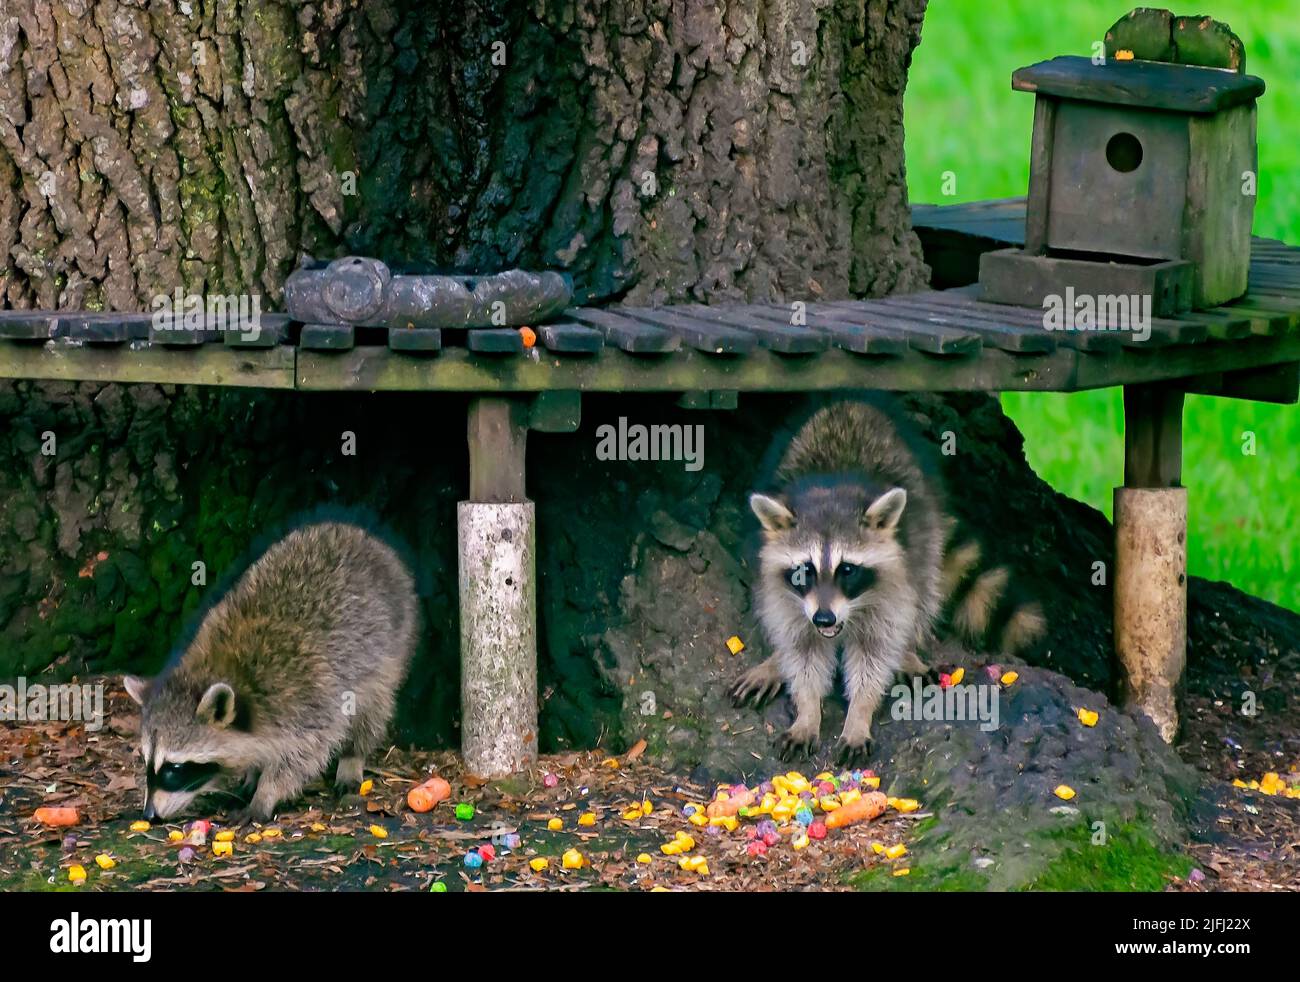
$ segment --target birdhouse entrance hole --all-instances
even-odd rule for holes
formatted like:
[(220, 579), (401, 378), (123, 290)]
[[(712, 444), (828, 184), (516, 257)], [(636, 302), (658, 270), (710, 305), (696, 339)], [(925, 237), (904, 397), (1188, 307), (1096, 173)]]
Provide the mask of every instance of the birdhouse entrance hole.
[(1141, 164), (1143, 157), (1143, 150), (1142, 145), (1138, 138), (1129, 132), (1119, 132), (1110, 138), (1106, 147), (1106, 158), (1111, 167), (1120, 172), (1127, 173), (1134, 171)]

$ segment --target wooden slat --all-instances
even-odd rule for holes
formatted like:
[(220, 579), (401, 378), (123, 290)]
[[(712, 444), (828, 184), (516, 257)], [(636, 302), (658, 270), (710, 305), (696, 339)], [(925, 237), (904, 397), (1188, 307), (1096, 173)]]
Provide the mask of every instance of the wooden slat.
[[(863, 319), (844, 316), (842, 312), (810, 305), (805, 311), (806, 326), (826, 336), (836, 347), (862, 355), (894, 356), (905, 354), (908, 348), (906, 335), (896, 331), (884, 330), (867, 324)], [(755, 305), (738, 308), (739, 311), (777, 326), (783, 327), (789, 324), (790, 309), (783, 305)]]
[(553, 323), (539, 326), (536, 330), (543, 344), (548, 350), (567, 353), (593, 353), (601, 350), (604, 346), (604, 338), (598, 330), (571, 323)]
[(808, 354), (826, 350), (831, 341), (827, 334), (794, 324), (778, 324), (736, 312), (730, 307), (713, 308), (703, 305), (684, 305), (682, 309), (701, 319), (707, 319), (752, 333), (760, 346), (783, 354)]
[(886, 298), (875, 303), (880, 306), (898, 312), (900, 316), (923, 323), (964, 330), (979, 335), (985, 345), (1020, 354), (1046, 353), (1056, 350), (1057, 342), (1053, 332), (1049, 332), (1042, 326), (1041, 319), (1032, 326), (1005, 320), (998, 322), (965, 317), (960, 313), (952, 310), (936, 311), (929, 309), (925, 304), (911, 301), (908, 296)]
[(292, 317), (283, 313), (264, 313), (259, 316), (258, 331), (233, 331), (229, 330), (222, 332), (222, 340), (225, 345), (234, 348), (269, 348), (288, 342)]
[(298, 347), (308, 350), (333, 351), (343, 351), (352, 349), (355, 344), (355, 328), (350, 325), (303, 324)]
[[(936, 310), (958, 311), (960, 317), (975, 321), (1017, 325), (1023, 327), (1044, 330), (1042, 310), (983, 302), (959, 290), (945, 290), (900, 296), (913, 301), (918, 305)], [(1049, 332), (1058, 344), (1093, 352), (1111, 352), (1119, 349), (1123, 344), (1122, 332), (1087, 330), (1064, 330)]]
[(438, 328), (389, 328), (387, 340), (388, 347), (395, 351), (414, 353), (435, 353), (442, 349), (442, 331)]
[(48, 340), (59, 336), (61, 330), (58, 312), (23, 310), (0, 310), (0, 339), (13, 340)]
[(59, 314), (59, 336), (82, 342), (112, 344), (147, 339), (151, 336), (152, 315), (139, 313), (83, 312), (65, 312)]
[(467, 348), (473, 352), (487, 354), (513, 354), (522, 353), (525, 349), (522, 336), (517, 328), (471, 328), (466, 331), (465, 343)]
[(929, 354), (947, 356), (967, 356), (976, 354), (982, 349), (982, 341), (977, 333), (935, 325), (925, 325), (910, 321), (885, 308), (873, 306), (874, 301), (841, 301), (827, 304), (810, 305), (809, 311), (821, 317), (835, 318), (844, 323), (861, 324), (888, 337), (903, 339), (911, 349)]
[(630, 353), (641, 353), (650, 354), (674, 351), (680, 347), (681, 339), (665, 329), (651, 326), (630, 318), (599, 309), (573, 307), (565, 311), (564, 318), (595, 328), (602, 333), (606, 342)]
[(625, 308), (611, 308), (614, 312), (652, 326), (661, 327), (681, 337), (684, 342), (695, 349), (713, 354), (747, 354), (756, 347), (756, 338), (751, 334), (733, 327), (702, 319), (666, 307), (654, 308)]

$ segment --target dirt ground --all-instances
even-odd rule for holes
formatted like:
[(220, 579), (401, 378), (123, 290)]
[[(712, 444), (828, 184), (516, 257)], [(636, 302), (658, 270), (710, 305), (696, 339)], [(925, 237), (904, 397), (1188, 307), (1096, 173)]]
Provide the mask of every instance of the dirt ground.
[[(52, 723), (0, 727), (0, 889), (180, 890), (427, 890), (548, 889), (693, 890), (850, 889), (848, 877), (882, 864), (892, 872), (907, 868), (907, 856), (890, 859), (872, 848), (906, 845), (913, 826), (929, 816), (923, 807), (906, 815), (893, 809), (867, 825), (838, 829), (798, 850), (792, 847), (789, 827), (762, 858), (748, 855), (750, 820), (734, 832), (691, 825), (683, 809), (711, 800), (714, 789), (695, 786), (641, 761), (634, 751), (615, 759), (597, 751), (545, 757), (533, 774), (490, 785), (463, 774), (457, 754), (392, 750), (366, 772), (374, 784), (367, 795), (338, 796), (319, 782), (271, 824), (237, 830), (229, 857), (214, 856), (212, 844), (223, 826), (217, 814), (205, 845), (182, 857), (187, 841), (170, 842), (169, 833), (187, 833), (189, 821), (155, 824), (146, 831), (131, 831), (143, 805), (134, 739), (139, 717), (123, 694), (113, 693), (107, 706), (109, 724), (95, 734), (76, 724)], [(406, 791), (433, 772), (451, 781), (452, 799), (418, 815), (406, 807)], [(75, 805), (82, 821), (70, 829), (49, 829), (31, 820), (34, 809), (43, 805)], [(495, 841), (495, 856), (478, 869), (466, 868), (465, 855)], [(665, 855), (660, 848), (682, 832), (697, 844), (684, 855)], [(708, 873), (681, 869), (683, 856), (705, 857)], [(562, 856), (571, 849), (582, 854), (582, 868), (565, 870)], [(452, 810), (461, 801), (474, 805), (474, 817), (461, 822)], [(87, 871), (85, 882), (74, 887), (68, 873), (76, 865)], [(625, 819), (624, 813), (647, 801), (653, 810)], [(503, 848), (502, 838), (512, 832), (521, 838), (516, 849)], [(115, 865), (103, 870), (95, 860), (107, 855)], [(540, 872), (529, 865), (540, 858), (549, 862)]]
[[(853, 880), (874, 870), (908, 876), (909, 853), (891, 859), (877, 850), (908, 845), (918, 824), (931, 816), (924, 805), (907, 815), (892, 808), (873, 822), (836, 830), (795, 850), (789, 826), (762, 857), (748, 854), (755, 820), (743, 820), (735, 832), (691, 825), (687, 806), (707, 802), (715, 791), (656, 768), (631, 751), (617, 758), (595, 751), (546, 757), (532, 774), (489, 785), (464, 774), (455, 753), (391, 750), (368, 770), (369, 793), (340, 797), (319, 782), (270, 824), (237, 830), (228, 856), (214, 856), (212, 844), (224, 827), (218, 814), (203, 846), (170, 840), (189, 833), (188, 820), (132, 831), (142, 805), (135, 740), (139, 721), (135, 706), (107, 679), (107, 725), (93, 734), (76, 722), (0, 726), (0, 889), (403, 890), (593, 889), (744, 890), (853, 889)], [(1300, 724), (1289, 711), (1300, 692), (1295, 653), (1258, 664), (1228, 637), (1190, 672), (1181, 753), (1204, 776), (1206, 796), (1217, 804), (1188, 850), (1196, 866), (1189, 877), (1169, 880), (1169, 891), (1300, 891), (1300, 799), (1235, 786), (1278, 772), (1283, 785), (1300, 786)], [(424, 815), (405, 806), (406, 791), (433, 772), (451, 781), (452, 798)], [(37, 806), (74, 805), (81, 812), (79, 825), (66, 829), (44, 827), (31, 819)], [(680, 833), (689, 834), (697, 844), (683, 855), (664, 855), (661, 847)], [(1238, 712), (1243, 691), (1263, 693), (1261, 710), (1253, 717)], [(477, 869), (466, 867), (465, 856), (486, 844), (495, 844), (495, 855)], [(681, 868), (683, 857), (704, 857), (707, 873)], [(458, 821), (452, 810), (460, 801), (474, 805), (474, 817)], [(563, 856), (574, 849), (583, 857), (580, 869), (564, 869)], [(87, 871), (79, 885), (69, 879), (74, 865)], [(503, 836), (519, 835), (518, 847), (507, 848)], [(624, 817), (647, 801), (651, 811)]]

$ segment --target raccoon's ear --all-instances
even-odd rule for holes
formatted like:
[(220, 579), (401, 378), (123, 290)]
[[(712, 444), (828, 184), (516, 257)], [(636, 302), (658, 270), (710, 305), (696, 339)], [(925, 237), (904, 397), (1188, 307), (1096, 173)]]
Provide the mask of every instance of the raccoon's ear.
[(123, 683), (127, 692), (137, 704), (143, 705), (148, 693), (150, 680), (132, 675), (128, 675), (123, 677)]
[(196, 710), (196, 717), (203, 721), (219, 727), (227, 727), (236, 720), (236, 698), (233, 688), (225, 682), (217, 682), (210, 686), (201, 698)]
[(863, 517), (863, 523), (868, 528), (888, 531), (896, 527), (900, 519), (906, 504), (907, 496), (905, 489), (896, 487), (879, 496), (866, 510)]
[(795, 516), (788, 506), (782, 501), (773, 497), (758, 493), (752, 493), (749, 500), (750, 507), (764, 529), (771, 531), (777, 531), (792, 528), (795, 523)]

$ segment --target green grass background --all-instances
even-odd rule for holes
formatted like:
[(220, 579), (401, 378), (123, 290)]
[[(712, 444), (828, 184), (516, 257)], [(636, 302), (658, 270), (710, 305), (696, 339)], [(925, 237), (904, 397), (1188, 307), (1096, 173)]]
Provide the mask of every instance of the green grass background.
[[(1014, 69), (1060, 54), (1092, 55), (1092, 45), (1118, 17), (1138, 3), (1098, 0), (931, 0), (910, 74), (905, 103), (907, 174), (912, 202), (948, 203), (1025, 194), (1034, 98), (1009, 88)], [(1189, 395), (1184, 416), (1184, 482), (1190, 489), (1189, 569), (1193, 575), (1226, 580), (1251, 593), (1300, 611), (1300, 586), (1296, 581), (1300, 534), (1293, 528), (1295, 489), (1300, 472), (1300, 408)], [(1300, 188), (1295, 177), (1300, 160), (1300, 19), (1293, 4), (1284, 0), (1211, 0), (1174, 12), (1206, 14), (1229, 23), (1246, 45), (1246, 69), (1268, 83), (1258, 111), (1259, 180), (1254, 232), (1300, 245)], [(1119, 388), (1078, 394), (1006, 393), (1002, 405), (1024, 433), (1029, 463), (1054, 487), (1111, 515), (1111, 489), (1122, 481), (1122, 407)], [(956, 194), (942, 194), (945, 171), (956, 174)], [(1243, 454), (1247, 433), (1254, 433), (1255, 455)]]

